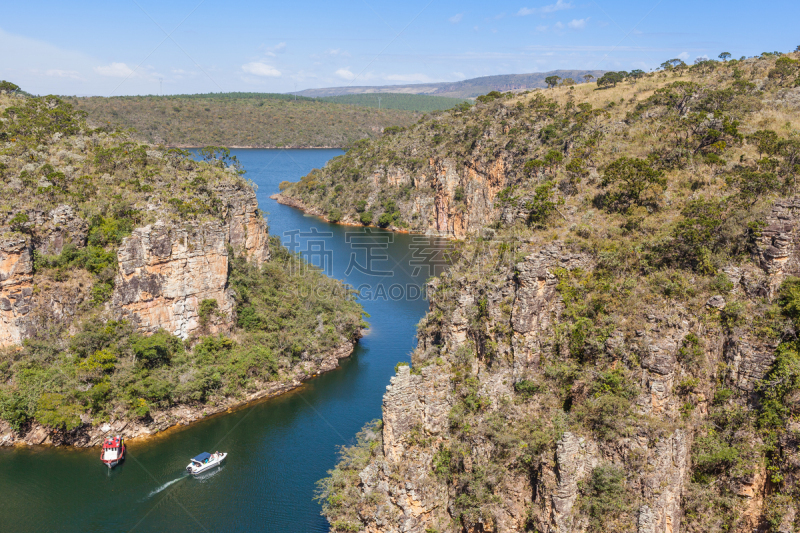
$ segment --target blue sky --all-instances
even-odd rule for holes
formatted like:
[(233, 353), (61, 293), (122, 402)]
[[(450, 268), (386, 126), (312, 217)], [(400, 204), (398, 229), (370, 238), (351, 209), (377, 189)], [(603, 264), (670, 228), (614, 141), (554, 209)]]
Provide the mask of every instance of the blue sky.
[(161, 89), (164, 94), (230, 91), (288, 92), (312, 87), (397, 84), (456, 80), (488, 75), (545, 71), (564, 68), (620, 70), (655, 68), (666, 59), (680, 57), (689, 62), (701, 56), (715, 57), (724, 50), (736, 57), (757, 55), (765, 51), (790, 51), (800, 44), (800, 3), (796, 1), (611, 0), (591, 1), (571, 0), (464, 2), (441, 0), (322, 2), (181, 1), (63, 2), (6, 2), (0, 20), (0, 79), (7, 79), (34, 93), (97, 95), (156, 94)]

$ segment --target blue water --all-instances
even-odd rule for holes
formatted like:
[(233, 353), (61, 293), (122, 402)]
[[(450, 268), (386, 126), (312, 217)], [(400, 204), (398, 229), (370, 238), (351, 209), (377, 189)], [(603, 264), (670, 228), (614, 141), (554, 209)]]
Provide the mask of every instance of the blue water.
[[(256, 531), (289, 532), (327, 531), (327, 524), (313, 498), (316, 481), (335, 465), (338, 447), (352, 443), (355, 434), (366, 422), (380, 417), (382, 396), (398, 361), (407, 361), (415, 343), (415, 326), (427, 309), (427, 302), (407, 288), (422, 285), (440, 262), (436, 254), (420, 252), (424, 246), (411, 236), (375, 231), (368, 244), (363, 244), (363, 229), (331, 225), (269, 199), (281, 181), (294, 181), (343, 152), (336, 150), (232, 150), (244, 165), (246, 176), (257, 184), (259, 205), (267, 214), (271, 232), (290, 244), (292, 230), (318, 236), (296, 237), (297, 251), (320, 250), (308, 258), (338, 279), (344, 279), (370, 296), (362, 301), (371, 327), (350, 358), (342, 361), (341, 368), (311, 380), (293, 392), (232, 413), (221, 415), (144, 442), (130, 442), (127, 462), (110, 472), (99, 462), (97, 449), (83, 450), (44, 447), (0, 449), (0, 531)], [(203, 479), (184, 476), (184, 467), (195, 453), (217, 450), (230, 452), (225, 466)], [(366, 261), (367, 247), (373, 258), (384, 254), (388, 259)], [(381, 287), (400, 299), (382, 298)], [(427, 262), (418, 259), (427, 254)]]

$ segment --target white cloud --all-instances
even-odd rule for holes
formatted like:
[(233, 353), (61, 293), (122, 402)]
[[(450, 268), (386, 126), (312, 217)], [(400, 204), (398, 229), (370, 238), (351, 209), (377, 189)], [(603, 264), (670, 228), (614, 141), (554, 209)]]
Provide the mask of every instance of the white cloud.
[(330, 49), (326, 50), (325, 54), (329, 56), (338, 57), (350, 57), (351, 54), (348, 52), (339, 48), (335, 49)]
[(266, 47), (264, 54), (271, 57), (275, 57), (278, 53), (282, 53), (286, 48), (286, 42), (282, 42), (272, 47)]
[(348, 81), (352, 81), (356, 76), (349, 69), (349, 67), (345, 68), (341, 68), (335, 71), (335, 75), (343, 79)]
[(687, 52), (683, 52), (676, 57), (684, 61), (688, 60), (689, 56), (689, 53)]
[(70, 70), (50, 69), (45, 72), (45, 75), (52, 77), (67, 78), (78, 80), (82, 79), (79, 72)]
[(574, 19), (568, 23), (568, 27), (580, 30), (585, 28), (588, 20), (590, 19), (586, 18), (583, 18), (585, 19)]
[(464, 14), (460, 13), (453, 16), (448, 19), (452, 24), (456, 24), (460, 22), (463, 18)]
[(126, 78), (131, 76), (134, 74), (134, 70), (130, 68), (127, 64), (119, 62), (112, 62), (110, 65), (94, 67), (94, 71), (102, 76)]
[(386, 81), (395, 81), (407, 83), (428, 83), (433, 81), (430, 77), (424, 74), (420, 73), (415, 73), (411, 74), (394, 74), (385, 76)]
[(282, 73), (270, 65), (260, 62), (251, 62), (241, 66), (243, 71), (249, 74), (266, 77), (280, 77)]
[(560, 22), (556, 22), (555, 26), (553, 27), (559, 30), (564, 28), (564, 25), (559, 21)]
[(546, 25), (539, 25), (535, 27), (535, 30), (539, 32), (545, 32), (548, 30), (548, 26)]
[(566, 2), (563, 0), (557, 0), (556, 4), (551, 4), (538, 8), (530, 8), (524, 7), (519, 10), (516, 15), (519, 16), (526, 16), (534, 14), (546, 14), (573, 8), (572, 2)]

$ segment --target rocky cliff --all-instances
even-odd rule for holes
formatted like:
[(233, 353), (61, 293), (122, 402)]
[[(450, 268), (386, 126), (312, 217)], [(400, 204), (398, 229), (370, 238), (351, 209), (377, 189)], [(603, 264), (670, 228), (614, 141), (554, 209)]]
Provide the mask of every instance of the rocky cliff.
[(26, 316), (30, 313), (31, 299), (33, 292), (33, 273), (30, 244), (23, 238), (18, 237), (6, 240), (0, 244), (0, 346), (21, 343)]
[[(361, 308), (341, 283), (297, 266), (298, 259), (271, 239), (252, 184), (242, 177), (244, 171), (227, 149), (209, 148), (198, 162), (187, 152), (139, 144), (125, 134), (88, 128), (83, 116), (55, 97), (29, 98), (0, 94), (0, 379), (0, 443), (96, 445), (109, 430), (131, 437), (145, 435), (299, 386), (304, 379), (336, 367), (340, 358), (348, 356), (362, 329)], [(325, 290), (301, 299), (311, 285)]]
[[(800, 403), (800, 283), (797, 188), (800, 111), (793, 103), (792, 76), (800, 76), (800, 60), (787, 56), (665, 70), (601, 91), (592, 86), (484, 98), (477, 106), (431, 117), (410, 129), (361, 146), (297, 183), (284, 187), (283, 195), (334, 219), (453, 235), (450, 271), (430, 282), (430, 310), (421, 322), (411, 366), (400, 366), (384, 397), (382, 423), (367, 428), (320, 485), (320, 499), (333, 531), (406, 532), (559, 532), (628, 531), (642, 533), (729, 531), (798, 531)], [(779, 134), (763, 116), (790, 117)]]

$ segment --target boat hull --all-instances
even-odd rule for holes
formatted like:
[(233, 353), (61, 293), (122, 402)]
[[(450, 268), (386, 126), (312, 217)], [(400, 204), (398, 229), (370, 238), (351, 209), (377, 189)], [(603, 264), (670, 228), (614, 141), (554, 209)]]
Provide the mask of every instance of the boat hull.
[(123, 445), (121, 448), (121, 452), (118, 454), (116, 458), (105, 458), (105, 451), (101, 451), (101, 461), (110, 469), (112, 469), (124, 460), (126, 452), (126, 446)]
[(227, 456), (227, 453), (221, 453), (219, 458), (199, 466), (193, 463), (187, 465), (186, 469), (190, 474), (194, 475), (206, 472), (220, 466)]

